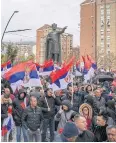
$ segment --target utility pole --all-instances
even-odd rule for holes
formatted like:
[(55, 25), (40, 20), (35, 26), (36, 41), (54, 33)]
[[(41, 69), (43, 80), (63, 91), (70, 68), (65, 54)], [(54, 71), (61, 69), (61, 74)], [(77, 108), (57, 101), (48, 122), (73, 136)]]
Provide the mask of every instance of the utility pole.
[(1, 45), (4, 37), (4, 35), (9, 24), (11, 20), (15, 13), (18, 13), (20, 11), (14, 11), (7, 23), (6, 27), (5, 28), (2, 36), (1, 43)]

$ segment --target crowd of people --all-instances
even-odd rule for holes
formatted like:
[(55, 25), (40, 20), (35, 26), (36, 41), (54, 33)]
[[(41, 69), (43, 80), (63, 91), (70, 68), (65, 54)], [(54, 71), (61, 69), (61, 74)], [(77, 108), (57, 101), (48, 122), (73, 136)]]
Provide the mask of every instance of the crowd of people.
[[(8, 87), (2, 87), (1, 94), (1, 129), (2, 129), (4, 122), (6, 118), (12, 115), (16, 130), (16, 141), (19, 142), (23, 141), (26, 142), (86, 142), (116, 142), (116, 87), (112, 86), (110, 82), (106, 81), (101, 84), (99, 83), (80, 84), (76, 82), (68, 84), (67, 89), (59, 90), (54, 92), (52, 88), (48, 88), (44, 84), (43, 87), (36, 87), (30, 90), (22, 87), (16, 93), (12, 93), (11, 89)], [(13, 131), (14, 127), (13, 129), (11, 129), (9, 134), (5, 133), (2, 137), (2, 141), (12, 142), (14, 136)], [(48, 81), (44, 81), (45, 83)], [(23, 134), (23, 136), (20, 135)]]

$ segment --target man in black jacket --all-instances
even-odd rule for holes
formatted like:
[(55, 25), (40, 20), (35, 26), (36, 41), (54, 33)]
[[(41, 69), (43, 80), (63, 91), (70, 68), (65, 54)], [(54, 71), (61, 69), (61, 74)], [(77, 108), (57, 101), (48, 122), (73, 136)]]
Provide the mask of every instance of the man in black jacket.
[(33, 96), (31, 96), (30, 99), (30, 106), (29, 106), (25, 109), (23, 114), (22, 117), (22, 123), (24, 127), (27, 131), (28, 141), (31, 142), (35, 142), (33, 141), (37, 142), (41, 142), (41, 137), (40, 126), (43, 119), (43, 117), (42, 113), (41, 108), (37, 106), (37, 97)]
[(13, 118), (15, 122), (16, 127), (16, 131), (17, 135), (16, 136), (17, 142), (21, 142), (21, 130), (22, 130), (24, 139), (24, 143), (25, 142), (29, 141), (27, 139), (26, 131), (24, 127), (22, 127), (22, 120), (21, 122), (22, 115), (24, 111), (24, 110), (26, 107), (28, 103), (28, 99), (26, 97), (26, 91), (25, 93), (24, 89), (19, 89), (18, 95), (16, 99), (14, 100), (13, 105)]
[(78, 112), (79, 110), (79, 106), (83, 103), (84, 99), (84, 95), (83, 92), (78, 91), (78, 89), (77, 85), (74, 85), (72, 88), (72, 85), (68, 85), (67, 90), (67, 91), (66, 95), (61, 98), (61, 100), (69, 100), (72, 104), (72, 110)]
[(94, 140), (94, 134), (88, 130), (87, 129), (87, 123), (85, 117), (84, 117), (79, 114), (77, 114), (76, 116), (75, 114), (74, 121), (79, 131), (79, 135), (76, 140), (76, 142), (93, 142)]
[(48, 126), (50, 130), (50, 141), (51, 143), (54, 139), (54, 129), (55, 131), (54, 123), (55, 109), (55, 105), (61, 105), (61, 103), (59, 97), (55, 97), (54, 93), (53, 95), (53, 90), (50, 88), (49, 87), (46, 91), (46, 96), (41, 97), (40, 100), (40, 106), (42, 110), (44, 119), (43, 121), (42, 134), (42, 142), (45, 142), (46, 140), (46, 134)]
[(106, 130), (108, 118), (107, 114), (106, 114), (103, 112), (102, 112), (98, 114), (96, 120), (96, 124), (93, 124), (92, 128), (92, 132), (93, 132), (95, 136), (94, 141), (97, 142), (103, 142), (107, 140), (107, 137)]

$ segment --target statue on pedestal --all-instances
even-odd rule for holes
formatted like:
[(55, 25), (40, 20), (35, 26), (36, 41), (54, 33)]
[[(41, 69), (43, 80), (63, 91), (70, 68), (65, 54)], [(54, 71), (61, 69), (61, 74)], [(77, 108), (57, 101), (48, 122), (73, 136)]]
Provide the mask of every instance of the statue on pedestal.
[(46, 40), (46, 50), (45, 48), (46, 52), (45, 50), (46, 55), (45, 56), (46, 60), (50, 59), (54, 59), (52, 60), (56, 63), (61, 63), (61, 46), (60, 35), (66, 31), (64, 30), (68, 28), (67, 27), (66, 25), (61, 31), (56, 31), (57, 27), (57, 24), (53, 23), (55, 24), (52, 24), (52, 29), (53, 31), (48, 34)]

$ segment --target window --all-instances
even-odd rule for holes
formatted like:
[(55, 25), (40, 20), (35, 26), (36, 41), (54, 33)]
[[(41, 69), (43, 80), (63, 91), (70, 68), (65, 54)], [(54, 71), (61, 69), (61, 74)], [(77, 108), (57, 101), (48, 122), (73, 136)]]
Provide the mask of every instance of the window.
[(104, 20), (104, 16), (101, 16), (101, 21)]
[(110, 9), (107, 10), (107, 15), (110, 15)]
[(101, 15), (104, 15), (104, 9), (101, 9)]
[(104, 9), (104, 5), (101, 5), (100, 8), (103, 9)]
[(109, 9), (110, 7), (110, 5), (106, 5), (106, 8)]

